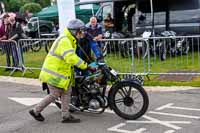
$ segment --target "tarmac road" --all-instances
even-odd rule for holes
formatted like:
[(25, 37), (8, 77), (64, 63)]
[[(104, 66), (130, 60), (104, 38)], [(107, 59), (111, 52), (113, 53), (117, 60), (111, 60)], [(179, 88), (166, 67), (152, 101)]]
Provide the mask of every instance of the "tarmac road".
[(42, 92), (40, 87), (36, 85), (28, 85), (16, 83), (6, 82), (1, 81), (0, 92), (0, 133), (67, 133), (133, 133), (199, 133), (200, 125), (200, 91), (198, 88), (186, 90), (176, 91), (166, 91), (168, 92), (152, 91), (148, 92), (150, 100), (150, 104), (148, 112), (141, 118), (135, 121), (127, 121), (122, 119), (115, 114), (106, 112), (100, 115), (85, 113), (75, 113), (74, 115), (80, 118), (82, 122), (77, 124), (65, 124), (61, 123), (61, 115), (60, 111), (57, 107), (53, 106), (49, 106), (43, 113), (45, 117), (45, 122), (39, 122), (34, 120), (28, 113), (29, 109), (31, 109), (40, 99), (46, 95), (44, 92)]

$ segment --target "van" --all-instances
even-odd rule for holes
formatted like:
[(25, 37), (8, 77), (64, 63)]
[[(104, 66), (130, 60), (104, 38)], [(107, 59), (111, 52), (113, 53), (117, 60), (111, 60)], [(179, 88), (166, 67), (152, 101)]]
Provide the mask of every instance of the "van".
[[(170, 11), (170, 15), (169, 19), (170, 21), (170, 25), (169, 23), (170, 30), (174, 31), (179, 35), (192, 35), (199, 34), (200, 32), (200, 8), (198, 9), (186, 10), (174, 11)], [(155, 15), (154, 24), (155, 32), (158, 33), (159, 33), (165, 30), (165, 19), (166, 13), (164, 12), (157, 12), (153, 14)], [(151, 14), (149, 13), (142, 13), (145, 17), (146, 18), (142, 21), (138, 21), (136, 27), (137, 33), (140, 34), (145, 30), (150, 30), (151, 28)]]
[[(147, 6), (144, 6), (141, 12), (137, 2), (136, 4), (135, 1), (125, 0), (94, 0), (89, 3), (97, 3), (97, 2), (101, 3), (101, 6), (97, 12), (96, 15), (98, 22), (102, 24), (103, 26), (103, 21), (109, 12), (112, 16), (114, 20), (115, 30), (116, 32), (129, 33), (133, 35), (139, 36), (140, 35), (146, 30), (151, 30), (152, 28), (151, 13), (144, 13), (148, 11)], [(200, 32), (200, 0), (190, 0), (192, 1), (184, 0), (180, 1), (180, 0), (177, 2), (171, 3), (173, 8), (169, 13), (169, 29), (167, 30), (171, 30), (175, 31), (178, 35), (188, 35), (199, 34)], [(159, 34), (161, 32), (166, 30), (166, 12), (157, 12), (157, 10), (154, 14), (154, 24), (155, 32)], [(160, 5), (156, 3), (156, 7), (160, 6), (159, 7), (159, 10), (163, 10), (161, 6), (165, 6), (164, 4)], [(88, 4), (89, 2), (83, 2), (79, 2), (79, 4)], [(147, 0), (145, 5), (150, 4), (148, 0)], [(144, 2), (143, 5), (145, 4)], [(148, 8), (150, 7), (149, 5)]]

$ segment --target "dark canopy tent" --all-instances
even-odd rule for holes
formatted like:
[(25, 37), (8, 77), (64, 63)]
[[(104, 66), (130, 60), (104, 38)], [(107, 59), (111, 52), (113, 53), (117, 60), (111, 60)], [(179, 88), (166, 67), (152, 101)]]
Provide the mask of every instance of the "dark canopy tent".
[(48, 20), (52, 20), (53, 21), (58, 20), (58, 10), (57, 5), (53, 5), (55, 6), (51, 6), (41, 9), (43, 10), (34, 15), (35, 16), (41, 18), (39, 19)]
[[(54, 6), (50, 6), (42, 9), (43, 10), (34, 15), (37, 17), (38, 17), (43, 20), (50, 20), (56, 22), (54, 21), (58, 21), (58, 9), (57, 5), (52, 5)], [(88, 22), (88, 20), (92, 15), (92, 10), (90, 9), (81, 9), (80, 6), (76, 6), (75, 9), (76, 14), (77, 18), (78, 18), (84, 21), (84, 22)], [(96, 12), (99, 8), (99, 6), (94, 4), (93, 7), (94, 12)]]

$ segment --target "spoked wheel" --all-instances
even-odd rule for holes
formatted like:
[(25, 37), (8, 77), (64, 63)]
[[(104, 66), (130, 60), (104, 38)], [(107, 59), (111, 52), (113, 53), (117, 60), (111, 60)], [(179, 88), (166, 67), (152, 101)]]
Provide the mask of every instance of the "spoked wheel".
[(161, 61), (162, 61), (166, 60), (167, 56), (167, 49), (165, 45), (166, 44), (161, 44), (160, 48), (159, 49), (160, 53), (159, 51), (160, 55), (160, 57)]
[(182, 54), (187, 55), (188, 55), (190, 48), (188, 43), (184, 43), (182, 47)]
[(48, 43), (50, 44), (46, 44), (45, 46), (45, 50), (47, 54), (48, 53), (52, 45), (53, 44)]
[(42, 47), (40, 43), (40, 41), (38, 41), (34, 42), (31, 46), (31, 50), (34, 52), (39, 52), (40, 51)]
[(125, 119), (134, 120), (140, 117), (147, 111), (149, 103), (148, 95), (147, 94), (143, 87), (131, 81), (125, 81), (118, 83), (118, 84), (115, 88), (111, 90), (109, 100), (109, 104), (111, 108), (112, 109), (113, 109), (116, 114)]

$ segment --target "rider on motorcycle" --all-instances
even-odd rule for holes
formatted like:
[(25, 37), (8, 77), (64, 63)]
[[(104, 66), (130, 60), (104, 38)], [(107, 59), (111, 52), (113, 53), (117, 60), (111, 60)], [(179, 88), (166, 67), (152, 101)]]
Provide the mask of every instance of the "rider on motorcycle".
[[(76, 50), (77, 55), (87, 62), (88, 64), (93, 62), (94, 60), (93, 56), (92, 55), (91, 50), (94, 54), (97, 62), (104, 62), (103, 55), (101, 49), (101, 42), (98, 40), (102, 39), (102, 28), (97, 22), (97, 21), (96, 17), (91, 17), (90, 19), (90, 23), (86, 25), (84, 37), (80, 39), (80, 43), (78, 44), (77, 51)], [(77, 96), (77, 92), (76, 88), (73, 87), (72, 92), (72, 103), (76, 104), (77, 102), (78, 97)], [(77, 68), (75, 69), (76, 75), (81, 76), (85, 76), (89, 75), (88, 71), (81, 70)]]
[(68, 110), (69, 110), (69, 106), (71, 95), (71, 84), (73, 83), (74, 79), (74, 66), (75, 66), (81, 69), (88, 69), (92, 71), (96, 68), (89, 67), (85, 61), (84, 61), (75, 53), (77, 45), (77, 41), (83, 36), (84, 23), (80, 20), (78, 19), (74, 19), (69, 21), (67, 27), (64, 31), (54, 42), (44, 62), (39, 78), (41, 81), (47, 83), (50, 93), (50, 94), (45, 97), (40, 103), (35, 106), (35, 108), (29, 111), (30, 115), (39, 121), (43, 121), (45, 120), (41, 113), (45, 107), (46, 107), (60, 97), (61, 97), (62, 107), (61, 105), (62, 111), (62, 123), (76, 123), (80, 122), (80, 119), (77, 119), (72, 116)]
[[(90, 23), (86, 25), (84, 37), (80, 39), (80, 43), (78, 44), (77, 51), (76, 50), (77, 55), (87, 62), (88, 64), (94, 62), (96, 58), (96, 62), (103, 61), (103, 55), (101, 49), (101, 42), (98, 40), (102, 39), (102, 28), (97, 22), (97, 21), (96, 17), (91, 17), (90, 19)], [(75, 69), (77, 75), (87, 76), (88, 74), (88, 72), (86, 71), (82, 71), (79, 69)], [(95, 58), (93, 57), (91, 52), (93, 52), (95, 56)]]

